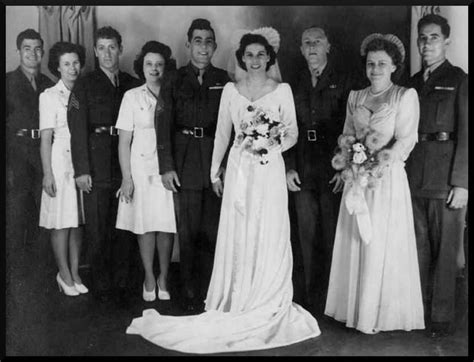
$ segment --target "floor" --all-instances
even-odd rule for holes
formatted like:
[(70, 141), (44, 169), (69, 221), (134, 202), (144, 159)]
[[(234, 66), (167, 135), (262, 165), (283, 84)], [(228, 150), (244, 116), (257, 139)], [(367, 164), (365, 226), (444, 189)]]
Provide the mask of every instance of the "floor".
[[(162, 314), (182, 315), (177, 303), (159, 301), (148, 303), (142, 301), (138, 292), (132, 301), (131, 306), (127, 308), (119, 307), (114, 303), (100, 304), (89, 294), (78, 297), (67, 297), (59, 292), (55, 281), (56, 267), (47, 237), (43, 235), (38, 243), (22, 245), (15, 252), (15, 257), (7, 259), (7, 275), (6, 356), (180, 356), (184, 354), (160, 348), (137, 336), (125, 334), (126, 328), (134, 317), (140, 316), (143, 309), (155, 308)], [(346, 327), (342, 324), (323, 316), (315, 314), (322, 332), (320, 337), (286, 347), (267, 350), (224, 354), (235, 356), (418, 356), (468, 356), (467, 279), (460, 280), (457, 313), (457, 329), (454, 335), (442, 339), (434, 340), (427, 337), (424, 331), (400, 332), (386, 332), (373, 335), (366, 335)], [(173, 262), (169, 284), (173, 284), (179, 272), (179, 265)], [(86, 269), (82, 269), (82, 274), (85, 284), (90, 277)], [(172, 294), (177, 295), (172, 287)]]

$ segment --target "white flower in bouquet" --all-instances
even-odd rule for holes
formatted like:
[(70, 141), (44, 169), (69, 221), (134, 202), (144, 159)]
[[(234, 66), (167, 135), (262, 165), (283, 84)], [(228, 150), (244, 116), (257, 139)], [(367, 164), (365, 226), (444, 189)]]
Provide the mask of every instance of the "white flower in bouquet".
[(256, 132), (263, 136), (267, 135), (269, 128), (268, 124), (264, 123), (262, 124), (260, 124), (255, 128)]
[(256, 151), (257, 150), (264, 148), (268, 146), (268, 140), (267, 138), (262, 136), (258, 136), (254, 141), (253, 143), (253, 147)]
[(367, 160), (367, 156), (366, 156), (365, 152), (361, 151), (359, 152), (355, 152), (354, 156), (353, 157), (353, 162), (356, 164), (361, 164), (365, 161)]

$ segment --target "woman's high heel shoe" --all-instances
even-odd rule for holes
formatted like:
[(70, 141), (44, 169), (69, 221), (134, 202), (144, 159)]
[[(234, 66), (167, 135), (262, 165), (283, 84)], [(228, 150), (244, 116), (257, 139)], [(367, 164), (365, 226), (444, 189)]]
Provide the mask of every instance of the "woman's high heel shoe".
[(165, 291), (160, 288), (158, 280), (157, 279), (158, 294), (158, 298), (161, 300), (170, 300), (170, 293), (167, 291)]
[(156, 297), (155, 289), (152, 289), (154, 290), (150, 292), (146, 291), (145, 286), (145, 284), (143, 284), (143, 291), (142, 296), (144, 301), (149, 302), (151, 302), (155, 301)]
[(88, 293), (89, 290), (88, 289), (85, 285), (81, 283), (82, 284), (79, 284), (75, 282), (74, 281), (74, 286), (77, 291), (81, 294), (84, 294)]
[(63, 292), (65, 295), (72, 296), (77, 296), (80, 294), (76, 289), (74, 286), (69, 286), (64, 282), (60, 276), (59, 271), (56, 277), (56, 280), (58, 284), (59, 290)]

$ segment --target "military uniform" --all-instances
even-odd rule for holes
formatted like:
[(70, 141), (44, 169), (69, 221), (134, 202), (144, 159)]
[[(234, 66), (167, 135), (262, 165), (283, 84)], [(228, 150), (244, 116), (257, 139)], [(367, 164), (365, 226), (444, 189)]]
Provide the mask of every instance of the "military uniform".
[(136, 250), (136, 245), (133, 241), (133, 235), (123, 230), (117, 230), (115, 226), (118, 203), (115, 193), (121, 186), (121, 174), (118, 156), (118, 137), (115, 125), (123, 94), (128, 90), (138, 86), (142, 83), (137, 79), (124, 72), (119, 72), (119, 86), (115, 87), (105, 73), (100, 68), (80, 78), (76, 83), (71, 93), (68, 108), (68, 123), (71, 136), (71, 151), (75, 177), (88, 174), (92, 177), (92, 192), (83, 194), (84, 202), (87, 255), (93, 271), (92, 276), (96, 291), (100, 293), (110, 291), (112, 283), (120, 288), (130, 285), (128, 279), (129, 275), (130, 262), (133, 257), (131, 252)]
[(36, 76), (35, 81), (37, 89), (35, 90), (29, 80), (19, 66), (15, 71), (6, 73), (6, 104), (6, 170), (7, 174), (6, 197), (7, 232), (7, 252), (28, 242), (36, 242), (39, 228), (38, 223), (42, 184), (42, 167), (40, 155), (39, 110), (39, 94), (55, 84), (48, 77), (40, 73)]
[(454, 320), (456, 273), (456, 257), (459, 240), (464, 234), (466, 207), (459, 209), (450, 209), (446, 203), (449, 190), (455, 186), (468, 189), (468, 77), (463, 71), (446, 60), (434, 70), (425, 83), (421, 71), (411, 78), (409, 86), (415, 88), (419, 94), (420, 106), (419, 140), (407, 161), (407, 172), (412, 196), (418, 255), (426, 318), (434, 322), (447, 323)]
[[(178, 231), (180, 246), (180, 273), (185, 294), (197, 296), (198, 291), (204, 296), (210, 278), (220, 210), (220, 201), (212, 190), (210, 182), (210, 169), (219, 105), (223, 87), (229, 80), (227, 73), (223, 70), (210, 65), (204, 71), (202, 85), (198, 80), (198, 69), (190, 63), (177, 71), (171, 92), (173, 115), (169, 117), (163, 117), (163, 121), (156, 124), (160, 174), (170, 171), (176, 171), (181, 184), (178, 197)], [(203, 254), (206, 260), (202, 260), (199, 254)]]
[(298, 82), (294, 88), (295, 102), (299, 133), (298, 144), (285, 154), (286, 167), (287, 171), (292, 169), (298, 172), (301, 182), (301, 191), (293, 192), (298, 229), (298, 237), (300, 242), (303, 260), (303, 268), (313, 276), (312, 280), (305, 280), (307, 302), (315, 301), (319, 306), (323, 307), (328, 284), (330, 265), (340, 200), (340, 195), (332, 192), (334, 185), (329, 183), (335, 172), (331, 165), (331, 160), (337, 145), (337, 138), (342, 132), (345, 116), (346, 100), (354, 82), (352, 77), (336, 71), (328, 62), (318, 79), (317, 85), (313, 88), (310, 70), (306, 67), (299, 75)]

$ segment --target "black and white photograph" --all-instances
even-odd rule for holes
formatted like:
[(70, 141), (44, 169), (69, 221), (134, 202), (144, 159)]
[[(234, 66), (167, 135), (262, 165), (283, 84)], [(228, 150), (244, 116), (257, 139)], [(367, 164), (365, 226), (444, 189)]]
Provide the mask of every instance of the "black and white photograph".
[(468, 148), (469, 0), (455, 5), (426, 4), (360, 5), (151, 5), (30, 5), (2, 4), (5, 16), (4, 179), (5, 346), (1, 357), (32, 356), (392, 356), (469, 357)]

